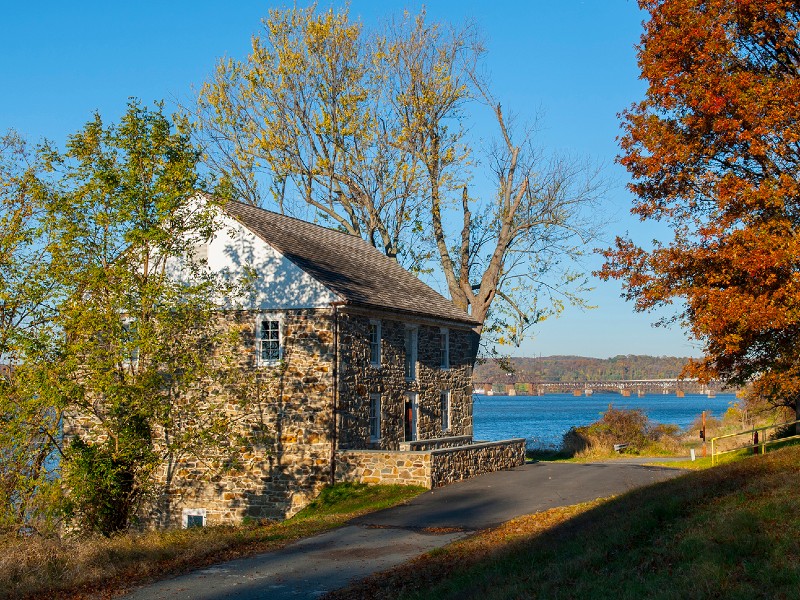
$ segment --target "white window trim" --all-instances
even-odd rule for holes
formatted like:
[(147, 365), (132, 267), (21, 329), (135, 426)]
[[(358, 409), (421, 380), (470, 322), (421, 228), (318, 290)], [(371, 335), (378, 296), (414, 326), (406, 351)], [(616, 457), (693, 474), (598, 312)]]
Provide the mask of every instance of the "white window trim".
[[(379, 442), (382, 437), (382, 410), (381, 393), (373, 393), (368, 395), (370, 402), (369, 407), (370, 411), (369, 416), (369, 436), (370, 442)], [(373, 436), (372, 418), (373, 420), (372, 409), (372, 401), (376, 401), (377, 411), (376, 417), (377, 421), (377, 437)]]
[(188, 508), (184, 508), (182, 511), (182, 528), (186, 529), (189, 527), (188, 522), (188, 516), (198, 516), (202, 517), (202, 525), (204, 528), (207, 524), (207, 510), (204, 508), (196, 508), (192, 509)]
[(381, 367), (382, 343), (382, 328), (380, 320), (370, 320), (369, 323), (370, 326), (375, 325), (377, 334), (377, 362), (372, 360), (372, 348), (371, 331), (370, 334), (369, 344), (370, 358), (370, 365), (373, 367)]
[[(282, 314), (276, 313), (261, 313), (257, 315), (255, 325), (255, 347), (256, 363), (258, 367), (268, 367), (277, 365), (283, 359), (284, 353), (284, 318)], [(261, 322), (268, 321), (278, 321), (278, 353), (279, 355), (277, 359), (262, 359), (261, 344)]]
[[(441, 344), (442, 335), (445, 340), (444, 353), (440, 357), (440, 368), (443, 370), (450, 370), (450, 333), (449, 329), (444, 327), (440, 329), (440, 346)], [(441, 347), (440, 350), (441, 353)]]
[[(406, 325), (405, 332), (404, 347), (406, 354), (404, 365), (404, 371), (406, 363), (409, 365), (412, 372), (409, 376), (404, 373), (406, 381), (416, 381), (418, 378), (418, 349), (419, 345), (418, 332), (418, 327), (416, 326)], [(408, 355), (409, 350), (407, 341), (409, 333), (412, 337), (412, 341), (410, 357)]]
[[(442, 412), (442, 432), (449, 432), (452, 426), (451, 419), (452, 393), (450, 389), (446, 389), (444, 390), (440, 390), (440, 406), (444, 403), (442, 398), (446, 398), (446, 414), (444, 410)], [(447, 427), (444, 427), (445, 416), (446, 417)]]

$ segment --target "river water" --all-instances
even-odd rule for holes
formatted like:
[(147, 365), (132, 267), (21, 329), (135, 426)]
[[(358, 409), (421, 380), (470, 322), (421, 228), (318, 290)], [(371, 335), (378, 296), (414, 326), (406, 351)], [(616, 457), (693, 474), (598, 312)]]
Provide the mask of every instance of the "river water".
[(610, 404), (619, 409), (641, 408), (652, 422), (677, 425), (686, 429), (705, 410), (719, 419), (736, 399), (734, 394), (719, 394), (712, 398), (699, 394), (687, 394), (682, 399), (674, 395), (650, 394), (639, 397), (623, 397), (618, 394), (597, 392), (592, 395), (576, 397), (571, 394), (549, 394), (541, 396), (530, 396), (474, 395), (474, 439), (493, 441), (512, 438), (526, 438), (529, 447), (554, 448), (560, 446), (563, 434), (571, 427), (587, 425), (599, 419)]

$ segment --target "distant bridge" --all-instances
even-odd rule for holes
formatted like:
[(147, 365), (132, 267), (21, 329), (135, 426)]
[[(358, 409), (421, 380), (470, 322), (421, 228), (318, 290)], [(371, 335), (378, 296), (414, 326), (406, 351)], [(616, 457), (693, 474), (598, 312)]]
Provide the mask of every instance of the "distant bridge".
[(551, 382), (547, 381), (503, 383), (477, 382), (473, 383), (473, 393), (492, 395), (542, 395), (550, 393), (571, 393), (576, 396), (590, 395), (595, 392), (611, 392), (618, 393), (623, 397), (656, 393), (682, 395), (689, 393), (695, 394), (699, 393), (713, 396), (722, 389), (722, 385), (716, 381), (706, 384), (701, 383), (695, 379), (669, 379), (650, 379), (602, 381), (568, 382)]

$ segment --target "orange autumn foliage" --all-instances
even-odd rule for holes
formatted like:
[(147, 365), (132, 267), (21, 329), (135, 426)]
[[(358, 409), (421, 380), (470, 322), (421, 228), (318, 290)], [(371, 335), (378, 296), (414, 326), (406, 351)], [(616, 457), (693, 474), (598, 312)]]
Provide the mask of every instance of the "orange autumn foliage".
[(718, 378), (736, 385), (755, 381), (776, 403), (796, 407), (800, 389), (800, 38), (800, 2), (784, 0), (639, 0), (640, 7), (649, 13), (638, 54), (642, 77), (648, 84), (644, 99), (622, 113), (621, 162), (633, 177), (630, 188), (636, 196), (632, 212), (643, 221), (659, 221), (668, 224), (674, 236), (645, 247), (629, 238), (617, 238), (615, 246), (605, 251), (606, 261), (599, 276), (622, 280), (625, 295), (641, 311), (682, 301), (685, 310), (677, 316), (703, 345), (706, 358), (688, 367), (691, 373), (704, 379)]

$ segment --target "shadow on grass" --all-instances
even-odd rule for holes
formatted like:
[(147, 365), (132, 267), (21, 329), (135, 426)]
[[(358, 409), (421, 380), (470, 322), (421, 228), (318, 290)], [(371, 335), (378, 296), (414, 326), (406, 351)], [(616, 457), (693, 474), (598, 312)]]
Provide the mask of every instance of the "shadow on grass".
[(797, 479), (800, 474), (800, 449), (794, 448), (689, 474), (628, 493), (617, 498), (516, 519), (499, 528), (479, 534), (344, 591), (332, 594), (330, 598), (474, 598), (484, 600), (507, 598), (733, 598), (760, 597), (795, 598), (800, 585), (800, 518), (796, 517)]

